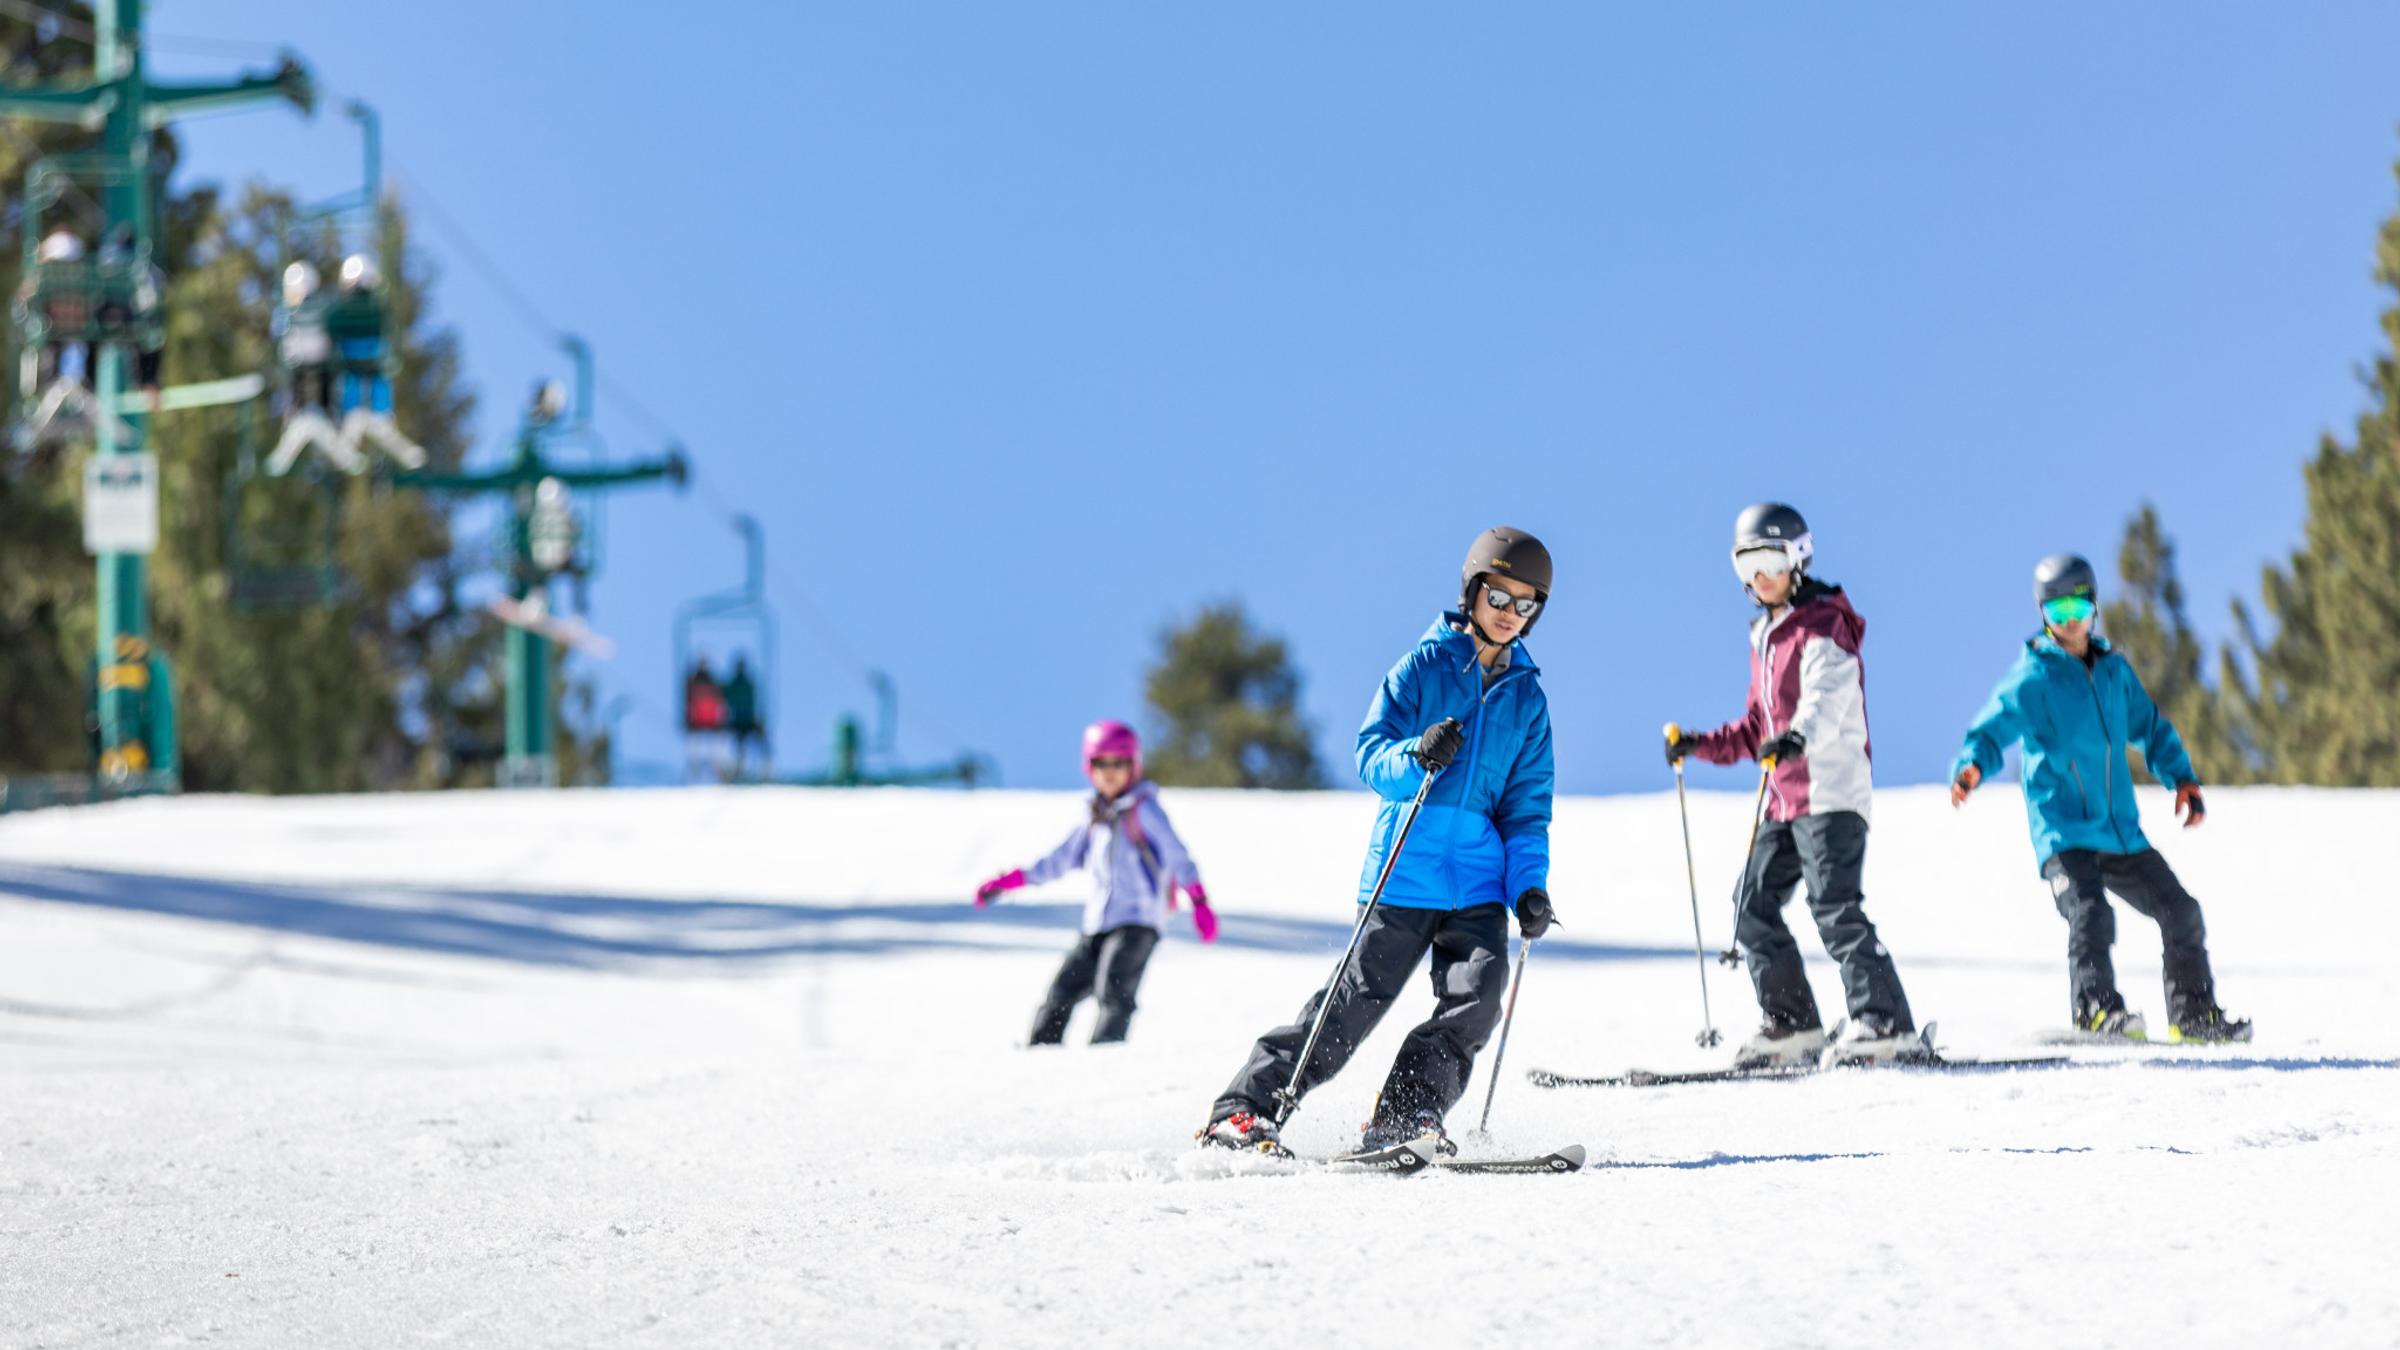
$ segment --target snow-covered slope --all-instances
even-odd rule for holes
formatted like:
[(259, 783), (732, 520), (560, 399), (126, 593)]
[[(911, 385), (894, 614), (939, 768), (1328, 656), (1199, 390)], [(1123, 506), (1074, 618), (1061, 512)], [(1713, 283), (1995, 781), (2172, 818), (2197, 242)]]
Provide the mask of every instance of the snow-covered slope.
[[(1014, 1048), (1075, 920), (1071, 896), (1035, 893), (980, 915), (964, 902), (974, 881), (1044, 850), (1078, 818), (1069, 795), (757, 790), (148, 801), (0, 819), (0, 1344), (888, 1345), (2391, 1345), (2400, 1342), (2400, 984), (2378, 952), (2395, 896), (2385, 840), (2400, 794), (2216, 790), (2204, 830), (2149, 825), (2206, 909), (2224, 1002), (2260, 1022), (2253, 1046), (2081, 1058), (2071, 1069), (1975, 1077), (1871, 1076), (1640, 1092), (1532, 1090), (1519, 1070), (1696, 1066), (1700, 1006), (1672, 796), (1562, 802), (1554, 893), (1566, 929), (1532, 958), (1493, 1118), (1494, 1148), (1589, 1144), (1597, 1165), (1570, 1179), (1264, 1175), (1187, 1142), (1254, 1035), (1295, 1011), (1345, 940), (1370, 802), (1362, 796), (1169, 792), (1227, 925), (1213, 949), (1177, 933), (1155, 960), (1130, 1045), (1031, 1052)], [(2016, 800), (1997, 788), (1956, 814), (1929, 789), (1879, 797), (1868, 898), (1917, 1008), (1957, 1051), (2007, 1052), (2064, 1015), (2063, 929), (2033, 868)], [(1397, 1039), (1431, 1001), (1420, 990), (1293, 1123), (1296, 1146), (1339, 1147), (1363, 1119)], [(1706, 936), (1722, 946), (1749, 800), (1707, 793), (1693, 799)], [(2128, 997), (2159, 1018), (2156, 929), (2125, 914), (2117, 955)], [(1745, 980), (1710, 969), (1717, 1022), (1739, 1036), (1751, 1012)], [(1481, 1075), (1452, 1125), (1472, 1126), (1487, 1082)], [(1839, 984), (1811, 966), (1830, 1014)]]

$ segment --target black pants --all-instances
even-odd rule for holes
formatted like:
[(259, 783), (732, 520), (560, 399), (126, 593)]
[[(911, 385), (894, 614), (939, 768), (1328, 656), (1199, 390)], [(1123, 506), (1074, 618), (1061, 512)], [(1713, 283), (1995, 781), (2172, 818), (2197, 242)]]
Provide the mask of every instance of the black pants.
[(2125, 1007), (2115, 981), (2110, 949), (2115, 937), (2115, 918), (2106, 895), (2112, 891), (2136, 911), (2158, 922), (2162, 935), (2165, 992), (2171, 1021), (2183, 1022), (2216, 1007), (2202, 912), (2156, 849), (2130, 854), (2066, 849), (2043, 864), (2059, 911), (2067, 921), (2072, 1008), (2079, 1021), (2094, 1011), (2115, 1011)]
[(1161, 935), (1157, 929), (1142, 925), (1126, 925), (1083, 937), (1066, 955), (1037, 1014), (1029, 1040), (1034, 1045), (1060, 1044), (1075, 1005), (1098, 990), (1100, 1014), (1091, 1039), (1094, 1044), (1123, 1042), (1136, 1006), (1136, 995), (1148, 961)]
[(1896, 1030), (1914, 1030), (1913, 1016), (1892, 960), (1863, 911), (1862, 873), (1869, 826), (1858, 812), (1833, 812), (1788, 822), (1764, 821), (1736, 895), (1736, 931), (1765, 1018), (1799, 1028), (1821, 1027), (1823, 1021), (1805, 975), (1799, 949), (1781, 914), (1798, 883), (1806, 881), (1810, 908), (1825, 949), (1840, 965), (1850, 1019), (1881, 1016)]
[(1378, 906), (1356, 947), (1329, 987), (1311, 997), (1291, 1024), (1274, 1029), (1257, 1041), (1249, 1057), (1216, 1104), (1212, 1120), (1243, 1111), (1271, 1115), (1276, 1095), (1293, 1080), (1293, 1068), (1321, 1007), (1332, 997), (1324, 1028), (1297, 1087), (1303, 1093), (1337, 1074), (1382, 1018), (1429, 950), (1436, 1007), (1431, 1017), (1408, 1033), (1378, 1099), (1377, 1120), (1412, 1120), (1444, 1114), (1465, 1091), (1475, 1057), (1500, 1020), (1507, 984), (1507, 908), (1496, 903), (1455, 911)]

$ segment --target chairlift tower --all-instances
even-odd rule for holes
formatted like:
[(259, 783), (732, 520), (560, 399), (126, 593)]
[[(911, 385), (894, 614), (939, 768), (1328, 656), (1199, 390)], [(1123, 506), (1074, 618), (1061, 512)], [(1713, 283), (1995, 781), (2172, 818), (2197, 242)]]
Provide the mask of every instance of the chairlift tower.
[(674, 447), (661, 457), (618, 466), (561, 463), (552, 453), (568, 441), (598, 442), (591, 426), (592, 369), (588, 346), (570, 336), (561, 340), (578, 367), (574, 400), (550, 397), (556, 386), (545, 386), (518, 428), (513, 459), (502, 468), (484, 473), (395, 472), (390, 480), (397, 487), (467, 494), (505, 493), (509, 512), (507, 529), (508, 593), (513, 614), (506, 637), (506, 749), (498, 780), (503, 787), (544, 787), (558, 784), (551, 689), (552, 645), (572, 635), (545, 621), (551, 578), (571, 566), (578, 546), (563, 494), (574, 490), (601, 491), (665, 478), (681, 486), (689, 473), (683, 451)]
[[(135, 256), (150, 256), (152, 238), (151, 133), (190, 113), (283, 99), (308, 114), (313, 108), (313, 86), (305, 69), (290, 55), (275, 70), (212, 83), (165, 83), (149, 80), (142, 40), (144, 0), (95, 0), (95, 67), (91, 83), (76, 87), (21, 87), (0, 82), (0, 114), (76, 125), (100, 131), (102, 239), (128, 229)], [(173, 791), (181, 782), (166, 661), (150, 649), (146, 552), (131, 548), (105, 547), (96, 553), (96, 701), (100, 777), (105, 781)], [(148, 474), (147, 491), (156, 491), (155, 469), (140, 457), (146, 442), (147, 411), (127, 404), (127, 353), (122, 343), (97, 344), (93, 393), (100, 408), (119, 412), (94, 418), (97, 471), (127, 482)]]

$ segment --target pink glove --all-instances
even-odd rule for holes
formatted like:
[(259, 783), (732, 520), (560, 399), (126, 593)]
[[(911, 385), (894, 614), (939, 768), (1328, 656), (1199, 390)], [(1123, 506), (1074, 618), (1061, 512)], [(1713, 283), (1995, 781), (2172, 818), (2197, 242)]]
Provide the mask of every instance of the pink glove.
[(1024, 872), (1020, 869), (1013, 869), (981, 884), (975, 894), (975, 905), (979, 908), (988, 907), (992, 900), (1001, 893), (1019, 888), (1026, 884)]
[(1204, 890), (1200, 885), (1194, 884), (1185, 888), (1192, 901), (1192, 914), (1194, 925), (1203, 943), (1212, 943), (1216, 940), (1219, 929), (1218, 919), (1210, 906)]

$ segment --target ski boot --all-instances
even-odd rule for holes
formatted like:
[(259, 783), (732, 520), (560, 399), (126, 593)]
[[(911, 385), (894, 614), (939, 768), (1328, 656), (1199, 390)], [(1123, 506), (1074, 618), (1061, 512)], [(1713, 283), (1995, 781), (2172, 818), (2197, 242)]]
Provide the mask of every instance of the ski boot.
[(2222, 1009), (2212, 1005), (2173, 1018), (2166, 1039), (2172, 1044), (2249, 1042), (2252, 1038), (2251, 1020), (2230, 1018)]
[(1733, 1065), (1737, 1070), (1808, 1064), (1817, 1061), (1827, 1045), (1827, 1036), (1821, 1024), (1802, 1027), (1770, 1017), (1753, 1036), (1737, 1050)]
[(1442, 1156), (1455, 1156), (1459, 1150), (1457, 1145), (1447, 1137), (1440, 1115), (1429, 1111), (1421, 1111), (1405, 1116), (1390, 1116), (1378, 1110), (1374, 1118), (1363, 1128), (1357, 1152), (1367, 1153), (1409, 1143), (1430, 1136), (1435, 1140), (1434, 1152)]
[(1253, 1151), (1280, 1158), (1291, 1157), (1290, 1151), (1281, 1144), (1277, 1127), (1269, 1117), (1244, 1111), (1238, 1111), (1210, 1123), (1195, 1134), (1196, 1140), (1203, 1145), (1243, 1151)]
[(1888, 1018), (1875, 1014), (1865, 1014), (1843, 1024), (1823, 1048), (1819, 1062), (1820, 1068), (1929, 1060), (1933, 1056), (1923, 1038), (1913, 1029), (1898, 1027)]

